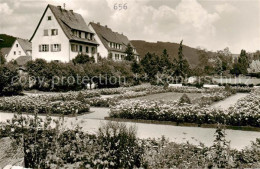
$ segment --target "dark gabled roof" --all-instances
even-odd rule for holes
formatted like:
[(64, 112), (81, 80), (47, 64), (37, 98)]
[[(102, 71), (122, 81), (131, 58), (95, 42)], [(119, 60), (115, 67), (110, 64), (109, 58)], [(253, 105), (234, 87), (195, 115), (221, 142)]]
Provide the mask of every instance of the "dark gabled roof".
[(7, 47), (9, 48), (1, 48), (0, 51), (1, 52), (3, 56), (8, 55), (11, 49), (11, 47)]
[(17, 58), (16, 61), (19, 66), (22, 66), (26, 64), (27, 62), (32, 60), (32, 56), (21, 56)]
[(32, 46), (31, 42), (28, 41), (28, 40), (17, 38), (17, 40), (20, 45), (26, 54), (26, 51), (31, 51), (32, 50)]
[(39, 23), (33, 35), (30, 40), (30, 42), (33, 38), (38, 29), (39, 26), (48, 8), (51, 10), (57, 21), (61, 27), (63, 31), (70, 41), (71, 40), (80, 41), (88, 43), (97, 44), (99, 44), (94, 40), (96, 39), (90, 40), (79, 38), (77, 37), (72, 34), (72, 30), (76, 30), (89, 33), (94, 34), (88, 27), (83, 18), (81, 15), (70, 10), (66, 10), (56, 6), (52, 5), (49, 4), (46, 8), (42, 17), (41, 18)]
[[(125, 52), (127, 45), (130, 43), (131, 46), (134, 47), (125, 35), (114, 32), (109, 28), (107, 26), (103, 26), (98, 23), (91, 22), (88, 24), (90, 24), (95, 31), (95, 32), (98, 36), (103, 44), (107, 50), (112, 51)], [(122, 46), (122, 49), (120, 49), (110, 48), (108, 45), (109, 42), (112, 42), (123, 45)]]

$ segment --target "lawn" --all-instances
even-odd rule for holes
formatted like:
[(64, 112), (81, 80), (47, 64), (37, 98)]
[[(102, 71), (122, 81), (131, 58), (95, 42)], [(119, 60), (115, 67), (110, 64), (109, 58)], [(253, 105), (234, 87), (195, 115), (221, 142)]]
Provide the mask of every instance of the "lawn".
[[(135, 98), (133, 99), (138, 99), (139, 101), (139, 99), (143, 100), (143, 99), (155, 101), (163, 100), (166, 101), (174, 101), (180, 99), (181, 97), (184, 93), (166, 92), (168, 93), (151, 94), (153, 95), (144, 96)], [(195, 99), (196, 98), (200, 98), (202, 95), (202, 93), (186, 93), (191, 100)]]

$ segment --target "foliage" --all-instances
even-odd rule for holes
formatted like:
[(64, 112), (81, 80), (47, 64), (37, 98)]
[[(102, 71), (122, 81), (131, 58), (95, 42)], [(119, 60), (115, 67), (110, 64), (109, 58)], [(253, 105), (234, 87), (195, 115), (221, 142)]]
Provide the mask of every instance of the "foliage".
[(79, 54), (71, 61), (75, 64), (83, 64), (91, 62), (93, 62), (91, 63), (95, 62), (95, 61), (94, 57), (89, 57), (89, 55), (83, 54), (81, 54), (83, 53)]
[(230, 72), (231, 74), (235, 74), (237, 75), (242, 74), (246, 75), (248, 72), (247, 70), (249, 66), (249, 57), (245, 50), (241, 50), (240, 57), (239, 55), (238, 62), (236, 63), (234, 63), (233, 68)]
[(183, 94), (179, 101), (180, 104), (191, 104), (191, 101), (187, 94)]
[(83, 91), (79, 92), (70, 92), (61, 94), (30, 96), (20, 96), (10, 97), (0, 98), (0, 110), (5, 111), (17, 112), (18, 110), (24, 112), (30, 113), (34, 113), (35, 109), (37, 109), (38, 113), (45, 114), (51, 113), (56, 114), (65, 114), (63, 115), (72, 114), (77, 114), (84, 113), (89, 111), (89, 106), (87, 103), (83, 102), (85, 98), (89, 98), (99, 96), (99, 93), (95, 91)]
[(2, 53), (1, 52), (0, 50), (0, 65), (4, 64), (6, 61), (6, 60)]
[(4, 95), (6, 96), (17, 95), (21, 94), (22, 88), (22, 87), (18, 80), (16, 79), (19, 79), (19, 75), (16, 66), (10, 63), (11, 64), (1, 65), (0, 66), (0, 80), (1, 78), (0, 85), (0, 96)]
[(135, 59), (133, 48), (130, 43), (128, 43), (125, 51), (126, 55), (125, 60), (130, 61), (136, 60)]
[(92, 167), (103, 168), (129, 168), (140, 167), (142, 163), (142, 155), (144, 152), (142, 145), (139, 142), (136, 136), (136, 128), (132, 127), (127, 128), (125, 124), (109, 122), (99, 128), (97, 135), (97, 143), (99, 146), (97, 150), (94, 155), (94, 160), (89, 161), (89, 160), (84, 161), (84, 166), (88, 164)]
[(37, 59), (35, 61), (31, 61), (27, 63), (26, 67), (29, 75), (32, 79), (30, 81), (34, 82), (32, 88), (45, 91), (60, 91), (79, 90), (87, 88), (87, 84), (97, 84), (98, 88), (111, 87), (118, 87), (121, 85), (133, 85), (133, 74), (131, 70), (131, 66), (128, 62), (124, 61), (120, 62), (114, 62), (110, 60), (102, 59), (98, 63), (94, 63), (90, 62), (85, 64), (79, 64), (75, 65), (71, 63), (59, 63), (53, 62), (47, 63), (45, 60)]
[(178, 59), (175, 61), (176, 63), (175, 73), (173, 73), (177, 76), (181, 76), (184, 77), (189, 74), (189, 65), (188, 61), (184, 58), (183, 51), (183, 44), (182, 46), (183, 41), (183, 39), (180, 43), (180, 45), (178, 51)]

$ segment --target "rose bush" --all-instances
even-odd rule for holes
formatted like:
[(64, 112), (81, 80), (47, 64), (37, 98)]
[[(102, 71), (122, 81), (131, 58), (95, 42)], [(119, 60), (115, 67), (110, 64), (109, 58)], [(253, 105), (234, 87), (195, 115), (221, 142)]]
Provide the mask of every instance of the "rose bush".
[[(215, 109), (207, 106), (203, 106), (200, 104), (178, 104), (178, 101), (165, 103), (157, 101), (135, 100), (131, 100), (127, 102), (120, 102), (116, 105), (111, 107), (110, 115), (109, 116), (113, 118), (136, 119), (151, 120), (166, 121), (170, 121), (180, 123), (212, 124), (220, 123), (229, 125), (234, 126), (247, 126), (260, 127), (260, 96), (256, 90), (248, 96), (239, 100), (237, 104), (227, 110)], [(207, 97), (204, 97), (204, 100), (212, 100), (217, 101), (226, 97), (225, 95), (220, 94)]]

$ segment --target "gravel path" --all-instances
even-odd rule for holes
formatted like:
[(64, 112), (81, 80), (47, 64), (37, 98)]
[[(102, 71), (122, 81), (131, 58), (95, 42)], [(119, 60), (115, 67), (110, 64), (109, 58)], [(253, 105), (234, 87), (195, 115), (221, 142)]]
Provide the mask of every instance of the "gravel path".
[(225, 110), (234, 105), (235, 105), (238, 100), (245, 97), (249, 95), (249, 93), (238, 93), (234, 95), (227, 98), (212, 105), (213, 108), (220, 108)]

